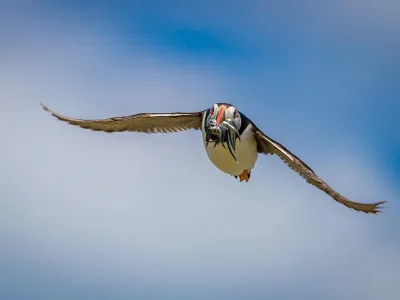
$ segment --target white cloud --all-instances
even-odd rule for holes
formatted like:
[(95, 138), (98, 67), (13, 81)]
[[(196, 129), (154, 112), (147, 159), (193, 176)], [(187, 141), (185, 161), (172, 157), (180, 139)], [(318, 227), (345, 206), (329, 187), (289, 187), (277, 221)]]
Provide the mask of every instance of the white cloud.
[[(77, 117), (94, 118), (152, 110), (162, 111), (203, 109), (222, 96), (229, 80), (211, 68), (196, 65), (178, 66), (153, 58), (154, 53), (134, 52), (128, 59), (99, 48), (112, 42), (88, 34), (59, 36), (45, 35), (33, 31), (27, 47), (4, 53), (0, 74), (0, 108), (3, 113), (0, 123), (3, 129), (0, 163), (1, 235), (7, 240), (6, 253), (27, 261), (52, 262), (60, 271), (84, 281), (107, 281), (128, 288), (133, 277), (137, 285), (155, 284), (155, 288), (198, 289), (204, 286), (220, 292), (253, 289), (263, 294), (274, 288), (284, 293), (288, 282), (301, 294), (336, 293), (338, 299), (350, 295), (370, 299), (384, 296), (395, 299), (399, 292), (392, 278), (399, 278), (399, 244), (392, 239), (397, 235), (390, 226), (398, 227), (394, 212), (399, 204), (389, 204), (392, 211), (379, 216), (369, 216), (347, 209), (305, 183), (276, 158), (261, 156), (249, 184), (240, 184), (230, 177), (219, 172), (208, 160), (202, 146), (199, 131), (168, 135), (110, 134), (90, 132), (58, 122), (38, 107), (41, 101), (60, 113)], [(318, 158), (308, 157), (309, 164), (320, 166), (318, 173), (324, 174), (334, 187), (356, 200), (381, 200), (382, 195), (399, 196), (394, 187), (386, 184), (385, 174), (376, 175), (360, 151), (355, 161), (334, 155), (335, 149)]]

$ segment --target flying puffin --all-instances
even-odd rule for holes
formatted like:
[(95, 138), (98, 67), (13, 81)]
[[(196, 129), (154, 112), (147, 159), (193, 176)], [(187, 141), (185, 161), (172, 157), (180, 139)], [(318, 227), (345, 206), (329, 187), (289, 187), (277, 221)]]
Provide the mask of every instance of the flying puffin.
[(304, 162), (282, 145), (265, 134), (248, 118), (233, 105), (226, 103), (216, 103), (210, 108), (199, 112), (149, 113), (142, 113), (128, 116), (116, 117), (105, 119), (90, 120), (70, 118), (51, 111), (47, 106), (41, 104), (44, 110), (48, 111), (55, 117), (70, 124), (95, 131), (114, 132), (130, 131), (148, 133), (166, 133), (182, 131), (192, 129), (201, 130), (205, 149), (210, 161), (220, 170), (237, 178), (241, 181), (248, 181), (257, 160), (259, 153), (266, 154), (275, 154), (286, 164), (301, 176), (310, 184), (321, 190), (338, 202), (350, 208), (367, 213), (375, 214), (380, 211), (380, 205), (387, 201), (368, 204), (351, 201), (334, 190), (325, 182), (308, 166)]

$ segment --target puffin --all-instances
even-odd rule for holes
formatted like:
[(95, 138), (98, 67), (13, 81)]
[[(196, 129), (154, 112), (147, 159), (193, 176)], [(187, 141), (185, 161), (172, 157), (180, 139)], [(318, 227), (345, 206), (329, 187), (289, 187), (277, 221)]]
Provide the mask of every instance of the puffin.
[(358, 203), (350, 200), (333, 189), (312, 170), (307, 164), (281, 144), (268, 136), (261, 130), (248, 118), (232, 104), (224, 103), (215, 103), (208, 109), (197, 112), (147, 113), (141, 113), (127, 116), (113, 117), (105, 119), (80, 119), (64, 116), (51, 110), (41, 103), (42, 108), (61, 121), (86, 129), (111, 133), (129, 131), (147, 133), (170, 133), (184, 131), (192, 129), (201, 130), (204, 147), (210, 161), (221, 171), (232, 176), (242, 182), (249, 182), (252, 170), (255, 166), (259, 154), (270, 155), (276, 155), (290, 168), (301, 176), (308, 183), (324, 192), (336, 201), (352, 209), (369, 214), (376, 214), (381, 211), (381, 205), (387, 202), (383, 201), (373, 203)]

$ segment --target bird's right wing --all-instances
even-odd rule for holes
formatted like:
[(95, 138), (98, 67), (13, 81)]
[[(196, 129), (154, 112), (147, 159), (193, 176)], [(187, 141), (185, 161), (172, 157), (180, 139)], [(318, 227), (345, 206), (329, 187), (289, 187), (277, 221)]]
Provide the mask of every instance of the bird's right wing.
[(178, 112), (172, 113), (142, 113), (129, 116), (115, 117), (104, 119), (90, 120), (70, 118), (51, 111), (48, 107), (42, 104), (43, 109), (50, 112), (53, 116), (62, 121), (87, 129), (96, 131), (113, 132), (131, 131), (149, 133), (165, 133), (182, 131), (192, 129), (199, 130), (201, 127), (202, 119), (204, 111), (189, 113), (182, 113)]

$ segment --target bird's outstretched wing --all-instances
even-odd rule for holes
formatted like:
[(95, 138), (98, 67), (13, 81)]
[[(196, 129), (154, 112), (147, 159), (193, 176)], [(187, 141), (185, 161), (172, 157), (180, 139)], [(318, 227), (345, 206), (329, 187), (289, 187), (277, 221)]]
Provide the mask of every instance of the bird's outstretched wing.
[(55, 117), (70, 124), (95, 131), (114, 132), (131, 131), (149, 133), (165, 133), (182, 131), (192, 129), (197, 130), (201, 128), (202, 118), (204, 111), (191, 113), (182, 113), (178, 112), (172, 113), (142, 113), (129, 116), (115, 117), (104, 119), (90, 120), (70, 118), (51, 111), (47, 106), (41, 104), (44, 110), (48, 111)]
[(351, 201), (334, 190), (326, 183), (309, 167), (301, 160), (282, 145), (266, 135), (253, 124), (255, 133), (255, 137), (257, 141), (258, 152), (266, 154), (275, 154), (281, 158), (288, 166), (304, 178), (308, 182), (324, 192), (340, 203), (350, 208), (367, 213), (375, 214), (381, 211), (379, 206), (387, 201), (383, 201), (369, 204), (359, 203)]

